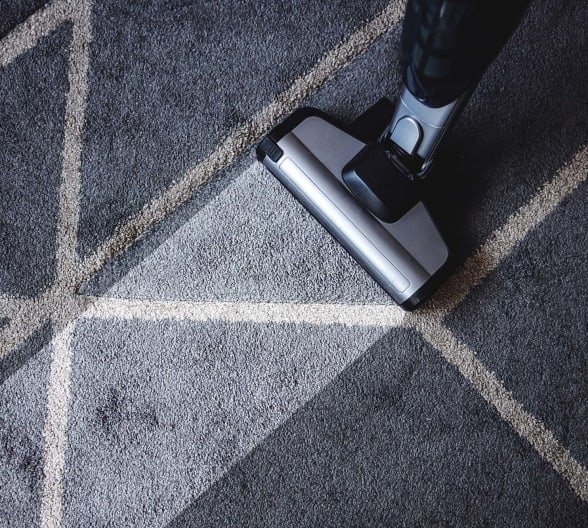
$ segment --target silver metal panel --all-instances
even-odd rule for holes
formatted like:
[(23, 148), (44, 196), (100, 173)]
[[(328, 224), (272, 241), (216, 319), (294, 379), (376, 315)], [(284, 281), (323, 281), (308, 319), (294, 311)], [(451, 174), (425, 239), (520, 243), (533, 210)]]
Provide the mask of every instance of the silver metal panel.
[(315, 155), (326, 168), (342, 182), (342, 174), (344, 166), (358, 153), (361, 151), (365, 144), (339, 128), (327, 122), (319, 117), (313, 116), (301, 122), (292, 132), (307, 149)]
[(411, 155), (416, 151), (420, 144), (422, 136), (422, 131), (420, 126), (413, 118), (405, 116), (398, 120), (395, 125), (392, 132), (392, 137), (394, 138), (394, 142), (406, 152)]
[(389, 231), (396, 239), (425, 269), (431, 276), (444, 264), (450, 255), (446, 244), (423, 203), (420, 202), (395, 223), (390, 225)]

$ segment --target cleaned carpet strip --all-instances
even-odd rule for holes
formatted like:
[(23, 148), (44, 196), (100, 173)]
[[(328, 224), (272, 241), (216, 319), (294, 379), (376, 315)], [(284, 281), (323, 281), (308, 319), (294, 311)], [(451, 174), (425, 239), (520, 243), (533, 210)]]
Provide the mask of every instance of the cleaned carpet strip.
[(195, 321), (207, 321), (214, 320), (234, 322), (238, 321), (264, 323), (269, 322), (282, 323), (339, 324), (347, 326), (361, 326), (392, 327), (400, 325), (405, 314), (399, 307), (388, 305), (315, 304), (294, 303), (216, 302), (156, 301), (147, 301), (105, 298), (87, 298), (91, 303), (90, 307), (82, 316), (86, 318), (116, 319), (163, 320), (169, 319)]

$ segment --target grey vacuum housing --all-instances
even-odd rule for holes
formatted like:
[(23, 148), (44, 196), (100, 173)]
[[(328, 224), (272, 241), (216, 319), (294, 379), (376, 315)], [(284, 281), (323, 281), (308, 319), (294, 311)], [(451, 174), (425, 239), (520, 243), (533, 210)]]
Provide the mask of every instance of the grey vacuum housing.
[(432, 293), (449, 259), (449, 250), (424, 204), (418, 197), (416, 186), (394, 163), (393, 158), (379, 143), (367, 141), (361, 123), (382, 121), (382, 114), (388, 117), (391, 103), (383, 99), (351, 127), (345, 128), (320, 111), (312, 108), (304, 108), (297, 111), (272, 131), (260, 144), (257, 150), (258, 158), (365, 269), (395, 301), (407, 310), (413, 309)]

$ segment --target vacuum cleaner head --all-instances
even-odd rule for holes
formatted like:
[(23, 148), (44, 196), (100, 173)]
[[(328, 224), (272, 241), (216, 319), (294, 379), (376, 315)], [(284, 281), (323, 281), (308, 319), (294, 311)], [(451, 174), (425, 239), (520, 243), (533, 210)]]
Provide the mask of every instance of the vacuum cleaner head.
[[(324, 113), (312, 108), (301, 108), (275, 128), (262, 140), (257, 149), (257, 157), (403, 309), (412, 310), (425, 300), (434, 291), (444, 274), (449, 258), (448, 248), (424, 204), (419, 198), (418, 185), (410, 180), (411, 174), (402, 160), (402, 149), (394, 153), (380, 143), (368, 140), (375, 132), (366, 133), (365, 124), (376, 122), (377, 107), (374, 112), (357, 120), (352, 128), (344, 127)], [(387, 100), (384, 104), (387, 108), (391, 103)]]

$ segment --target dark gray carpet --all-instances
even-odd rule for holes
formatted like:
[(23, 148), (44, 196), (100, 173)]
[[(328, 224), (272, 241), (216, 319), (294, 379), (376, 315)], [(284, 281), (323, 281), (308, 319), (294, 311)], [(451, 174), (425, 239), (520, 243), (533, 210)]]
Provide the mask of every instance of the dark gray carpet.
[(588, 514), (587, 505), (571, 495), (551, 470), (496, 417), (455, 371), (416, 335), (405, 331), (392, 331), (331, 384), (188, 508), (169, 527), (288, 526), (579, 526)]
[(40, 293), (50, 285), (55, 275), (55, 244), (60, 176), (67, 74), (68, 46), (70, 39), (70, 25), (66, 24), (3, 71), (0, 80), (5, 96), (0, 107), (0, 161), (1, 173), (0, 184), (2, 228), (0, 232), (0, 253), (10, 257), (0, 260), (0, 283), (2, 292), (25, 296), (32, 296)]
[[(235, 153), (235, 160), (148, 233), (142, 233), (128, 250), (118, 253), (74, 294), (66, 278), (59, 285), (56, 254), (65, 114), (73, 23), (65, 21), (0, 72), (0, 256), (0, 392), (0, 526), (514, 526), (577, 527), (588, 525), (588, 412), (586, 183), (580, 185), (520, 243), (443, 321), (579, 464), (574, 481), (517, 432), (419, 332), (406, 327), (336, 324), (320, 309), (339, 302), (352, 306), (377, 304), (395, 314), (390, 300), (255, 160), (250, 146)], [(276, 2), (131, 2), (95, 0), (92, 5), (87, 104), (81, 147), (79, 224), (76, 243), (80, 259), (93, 254), (129, 217), (144, 208), (218, 146), (221, 141), (385, 6), (385, 2), (280, 1)], [(430, 203), (459, 261), (463, 262), (584, 148), (588, 130), (586, 2), (535, 0), (518, 31), (483, 79), (445, 151), (428, 191)], [(397, 24), (304, 101), (348, 121), (382, 96), (396, 93), (399, 28)], [(0, 36), (9, 34), (40, 4), (0, 1)], [(95, 297), (136, 301), (136, 313), (113, 301), (102, 312), (75, 308), (73, 302), (95, 303)], [(264, 303), (292, 303), (287, 317), (263, 312)], [(203, 321), (200, 301), (218, 307), (220, 315)], [(586, 174), (586, 152), (572, 165), (572, 174)], [(26, 326), (37, 310), (44, 314), (39, 325)], [(226, 301), (245, 310), (236, 316)], [(301, 316), (298, 305), (311, 304)]]
[(571, 227), (585, 225), (588, 188), (585, 184), (574, 196), (562, 203), (557, 212), (539, 229), (522, 242), (498, 270), (461, 305), (449, 318), (449, 325), (461, 339), (477, 351), (480, 356), (500, 377), (533, 414), (541, 418), (583, 464), (588, 465), (588, 357), (586, 351), (586, 336), (588, 332), (588, 317), (586, 301), (588, 294), (585, 264), (588, 247), (585, 227)]

